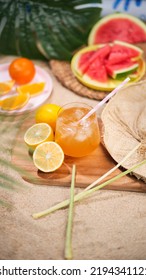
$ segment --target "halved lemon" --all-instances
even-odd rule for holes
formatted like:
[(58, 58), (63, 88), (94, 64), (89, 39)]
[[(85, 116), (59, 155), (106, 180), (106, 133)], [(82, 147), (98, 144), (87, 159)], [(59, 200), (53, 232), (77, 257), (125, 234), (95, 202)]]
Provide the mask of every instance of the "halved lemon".
[(33, 161), (35, 166), (40, 170), (44, 172), (52, 172), (58, 169), (62, 164), (64, 160), (64, 155), (63, 151), (59, 145), (55, 142), (52, 142), (48, 141), (50, 142), (45, 142), (39, 145), (38, 145), (33, 154)]
[(0, 100), (0, 105), (1, 109), (9, 111), (20, 109), (26, 105), (28, 103), (30, 96), (27, 92), (26, 94), (21, 94), (6, 98), (2, 100)]
[(12, 88), (15, 82), (14, 80), (9, 80), (11, 81), (0, 82), (0, 96), (7, 94)]
[(33, 150), (40, 144), (47, 141), (52, 141), (54, 140), (54, 136), (52, 128), (47, 124), (45, 123), (41, 123), (39, 124), (35, 124), (32, 126), (25, 132), (24, 139), (25, 142), (28, 146), (30, 148)]
[(42, 90), (43, 92), (45, 86), (45, 82), (40, 82), (38, 83), (28, 84), (17, 87), (18, 94), (19, 93), (29, 93), (31, 97), (35, 96), (41, 93), (42, 93)]

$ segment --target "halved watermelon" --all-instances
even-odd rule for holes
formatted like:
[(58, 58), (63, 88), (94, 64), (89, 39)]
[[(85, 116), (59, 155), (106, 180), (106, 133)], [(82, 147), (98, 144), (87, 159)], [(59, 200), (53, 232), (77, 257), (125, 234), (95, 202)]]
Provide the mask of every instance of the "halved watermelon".
[(71, 67), (74, 74), (82, 83), (89, 87), (100, 90), (104, 90), (108, 91), (116, 87), (121, 81), (123, 79), (128, 75), (132, 77), (132, 81), (137, 81), (141, 79), (145, 72), (145, 63), (142, 57), (143, 52), (140, 48), (132, 46), (131, 44), (116, 41), (110, 44), (100, 45), (95, 45), (86, 47), (76, 53), (73, 57), (71, 63)]
[(131, 15), (122, 13), (117, 13), (115, 14), (111, 14), (104, 17), (97, 22), (93, 27), (90, 32), (88, 39), (88, 45), (92, 45), (100, 43), (105, 43), (112, 42), (116, 40), (124, 41), (130, 43), (146, 42), (146, 26), (143, 21)]

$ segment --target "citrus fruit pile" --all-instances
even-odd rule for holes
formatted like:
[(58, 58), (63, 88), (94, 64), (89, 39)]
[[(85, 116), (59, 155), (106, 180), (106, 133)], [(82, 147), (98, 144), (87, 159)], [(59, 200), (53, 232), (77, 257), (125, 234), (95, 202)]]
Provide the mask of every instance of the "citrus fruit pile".
[[(33, 97), (43, 92), (45, 86), (45, 82), (31, 83), (30, 83), (34, 77), (36, 72), (35, 67), (32, 61), (28, 59), (24, 58), (18, 58), (14, 60), (13, 60), (8, 69), (10, 76), (13, 79), (8, 81), (2, 82), (0, 82), (0, 97), (9, 94), (9, 96), (0, 100), (0, 108), (4, 110), (9, 111), (20, 109), (26, 105), (31, 97)], [(13, 88), (15, 85), (15, 89)], [(13, 91), (11, 90), (14, 89)]]
[(33, 162), (36, 167), (40, 170), (44, 172), (52, 172), (58, 169), (62, 164), (64, 160), (64, 154), (62, 148), (55, 142), (54, 141), (54, 137), (55, 129), (56, 125), (57, 115), (61, 107), (55, 104), (44, 104), (38, 108), (35, 114), (35, 121), (36, 123), (27, 129), (24, 136), (24, 140), (29, 149), (29, 150), (32, 154)]

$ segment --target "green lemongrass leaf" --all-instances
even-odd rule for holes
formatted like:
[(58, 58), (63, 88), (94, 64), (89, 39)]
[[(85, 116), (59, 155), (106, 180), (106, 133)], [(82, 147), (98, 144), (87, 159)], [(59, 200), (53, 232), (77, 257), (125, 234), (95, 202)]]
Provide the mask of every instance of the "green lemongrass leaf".
[[(114, 177), (99, 185), (93, 188), (86, 191), (84, 191), (74, 196), (74, 202), (76, 202), (85, 198), (89, 196), (94, 193), (94, 192), (99, 190), (112, 183), (121, 178), (130, 173), (139, 167), (145, 164), (146, 164), (146, 160), (143, 160), (143, 161), (138, 164), (137, 164), (133, 166), (129, 169), (123, 172), (122, 172)], [(56, 204), (56, 205), (38, 213), (35, 213), (31, 216), (35, 219), (37, 219), (50, 214), (60, 209), (67, 207), (69, 205), (69, 201), (68, 199)]]
[(97, 180), (92, 183), (86, 188), (83, 190), (85, 191), (90, 189), (97, 185), (99, 182), (103, 181), (103, 179), (104, 179), (120, 167), (139, 147), (140, 149), (141, 144), (140, 142), (136, 147), (129, 152), (119, 163), (103, 175), (97, 179)]
[(73, 165), (72, 172), (72, 176), (70, 192), (70, 200), (69, 205), (68, 220), (66, 232), (65, 249), (65, 259), (70, 260), (68, 259), (72, 259), (72, 232), (73, 216), (74, 200), (74, 195), (75, 179), (76, 167), (77, 166)]

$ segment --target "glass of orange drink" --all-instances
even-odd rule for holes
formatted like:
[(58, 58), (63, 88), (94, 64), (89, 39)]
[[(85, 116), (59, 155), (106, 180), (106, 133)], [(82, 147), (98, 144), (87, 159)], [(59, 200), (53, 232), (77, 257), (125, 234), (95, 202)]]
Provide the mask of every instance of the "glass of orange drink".
[(97, 148), (100, 142), (100, 133), (96, 113), (94, 113), (89, 117), (81, 122), (78, 122), (93, 108), (86, 104), (80, 103), (71, 103), (64, 105), (59, 111), (56, 126), (55, 137), (55, 141), (60, 145), (64, 152), (64, 154), (69, 156), (76, 157), (80, 157), (85, 156), (89, 154)]

